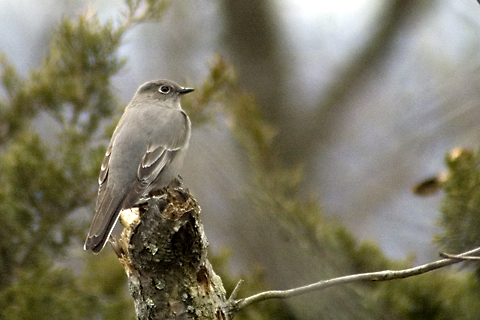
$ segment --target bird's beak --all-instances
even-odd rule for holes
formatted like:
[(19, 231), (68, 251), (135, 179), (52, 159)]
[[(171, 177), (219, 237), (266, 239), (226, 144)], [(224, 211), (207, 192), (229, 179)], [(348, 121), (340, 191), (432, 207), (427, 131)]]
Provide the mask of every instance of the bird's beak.
[(183, 88), (179, 90), (179, 93), (183, 95), (184, 94), (190, 93), (191, 92), (195, 90), (192, 88)]

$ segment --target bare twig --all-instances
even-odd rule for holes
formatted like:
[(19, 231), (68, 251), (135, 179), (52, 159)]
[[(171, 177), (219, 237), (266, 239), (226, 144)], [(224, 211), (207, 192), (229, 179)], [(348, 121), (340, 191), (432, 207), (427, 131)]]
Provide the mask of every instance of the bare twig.
[(286, 290), (275, 290), (262, 292), (254, 295), (247, 298), (238, 300), (236, 307), (236, 312), (248, 306), (261, 301), (276, 298), (283, 299), (292, 297), (306, 293), (315, 291), (319, 291), (336, 285), (344, 284), (361, 281), (383, 281), (406, 278), (426, 273), (430, 271), (458, 263), (463, 261), (467, 258), (471, 258), (471, 256), (480, 253), (480, 247), (472, 250), (444, 259), (439, 260), (415, 267), (401, 270), (389, 270), (352, 275), (335, 278), (292, 289)]
[(474, 256), (460, 255), (445, 253), (440, 253), (440, 256), (444, 258), (451, 259), (459, 260), (464, 261), (468, 260), (473, 261), (480, 261), (480, 256)]
[(244, 280), (240, 279), (242, 280), (239, 280), (231, 294), (228, 300), (233, 301), (236, 297), (240, 288), (244, 281)]

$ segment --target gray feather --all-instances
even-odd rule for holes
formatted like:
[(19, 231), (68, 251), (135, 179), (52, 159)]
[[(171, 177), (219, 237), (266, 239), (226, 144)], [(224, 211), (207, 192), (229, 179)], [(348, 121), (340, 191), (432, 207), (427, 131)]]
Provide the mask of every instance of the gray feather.
[[(98, 253), (103, 248), (119, 216), (119, 212), (123, 209), (131, 208), (142, 196), (150, 192), (167, 186), (178, 174), (183, 162), (190, 135), (190, 121), (185, 113), (181, 109), (179, 101), (180, 94), (190, 92), (192, 89), (183, 89), (173, 82), (166, 80), (159, 80), (146, 83), (140, 87), (136, 94), (126, 109), (115, 130), (101, 166), (99, 177), (99, 186), (96, 207), (96, 212), (84, 247)], [(162, 94), (157, 88), (167, 85), (173, 89), (169, 94)]]

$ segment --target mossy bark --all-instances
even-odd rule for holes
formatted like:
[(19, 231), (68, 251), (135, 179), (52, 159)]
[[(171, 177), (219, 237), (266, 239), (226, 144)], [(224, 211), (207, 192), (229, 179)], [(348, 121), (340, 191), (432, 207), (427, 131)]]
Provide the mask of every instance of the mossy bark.
[(208, 243), (199, 216), (201, 210), (196, 201), (181, 184), (174, 187), (170, 185), (161, 195), (149, 197), (138, 209), (133, 209), (134, 214), (130, 216), (122, 214), (122, 222), (127, 225), (119, 241), (114, 242), (114, 246), (127, 273), (131, 295), (134, 299), (137, 319), (229, 319), (226, 295), (221, 279), (214, 272), (207, 258)]

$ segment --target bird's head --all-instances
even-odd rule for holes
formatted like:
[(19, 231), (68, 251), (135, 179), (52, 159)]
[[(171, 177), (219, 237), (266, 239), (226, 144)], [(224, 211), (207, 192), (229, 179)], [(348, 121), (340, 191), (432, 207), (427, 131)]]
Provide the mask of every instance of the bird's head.
[(160, 80), (155, 80), (147, 82), (140, 87), (135, 95), (134, 99), (139, 99), (143, 101), (147, 100), (148, 102), (152, 101), (169, 101), (173, 102), (170, 107), (179, 107), (178, 103), (181, 96), (195, 90), (191, 88), (186, 88), (182, 87), (173, 81), (169, 80), (162, 79)]

